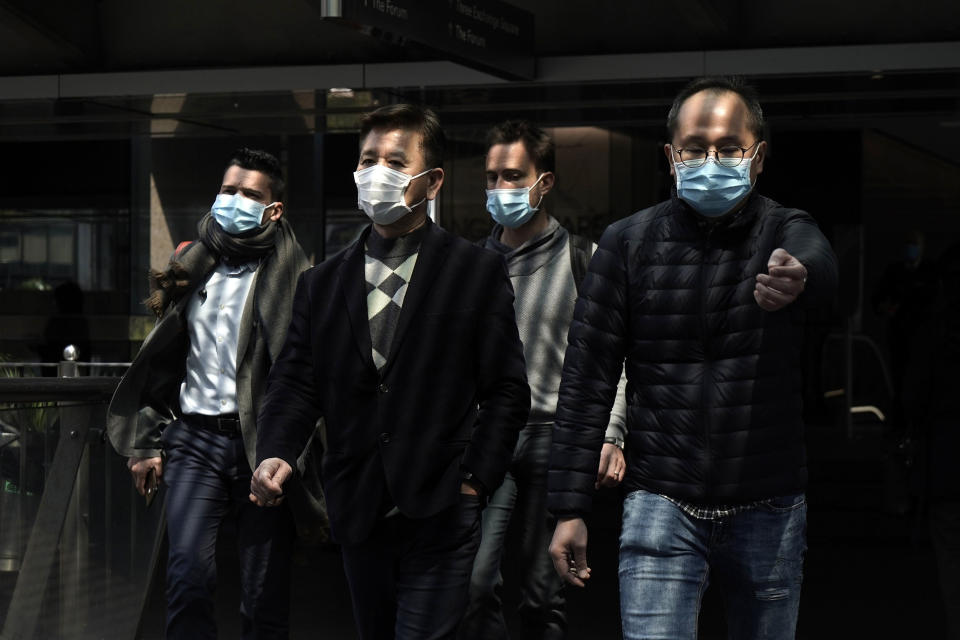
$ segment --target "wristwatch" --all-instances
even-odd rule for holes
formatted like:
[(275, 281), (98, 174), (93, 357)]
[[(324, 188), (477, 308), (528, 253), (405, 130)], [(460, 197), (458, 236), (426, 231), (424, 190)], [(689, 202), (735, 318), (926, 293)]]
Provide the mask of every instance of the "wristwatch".
[(607, 436), (603, 439), (605, 444), (612, 444), (618, 447), (619, 449), (623, 450), (625, 445), (624, 439), (618, 437), (612, 436)]

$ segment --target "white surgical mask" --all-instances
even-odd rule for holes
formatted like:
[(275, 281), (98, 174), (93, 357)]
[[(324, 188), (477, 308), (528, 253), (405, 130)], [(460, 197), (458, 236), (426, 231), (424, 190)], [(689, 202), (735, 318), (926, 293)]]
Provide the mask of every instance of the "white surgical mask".
[(521, 226), (532, 218), (533, 214), (538, 211), (542, 196), (535, 207), (529, 204), (529, 193), (536, 184), (543, 178), (542, 173), (532, 186), (509, 189), (486, 189), (487, 201), (487, 209), (494, 221), (508, 228), (516, 228)]
[(373, 222), (380, 225), (389, 225), (398, 220), (424, 201), (426, 198), (410, 206), (406, 205), (404, 195), (411, 181), (433, 170), (429, 169), (413, 176), (401, 172), (382, 165), (375, 165), (353, 173), (358, 192), (358, 208), (364, 211)]
[(279, 203), (273, 203), (266, 205), (245, 197), (238, 193), (232, 194), (218, 194), (211, 211), (217, 223), (228, 233), (232, 235), (238, 235), (259, 227), (263, 218), (264, 210)]

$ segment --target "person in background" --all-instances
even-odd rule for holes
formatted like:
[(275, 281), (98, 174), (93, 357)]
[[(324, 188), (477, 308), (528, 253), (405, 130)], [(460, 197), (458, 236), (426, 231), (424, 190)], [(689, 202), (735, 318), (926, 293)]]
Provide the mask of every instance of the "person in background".
[[(549, 214), (547, 196), (556, 183), (554, 139), (536, 125), (525, 121), (506, 121), (488, 131), (486, 162), (487, 209), (495, 225), (484, 246), (504, 256), (515, 293), (514, 305), (531, 391), (531, 412), (513, 453), (503, 485), (493, 494), (483, 516), (482, 540), (471, 578), (470, 602), (459, 635), (461, 640), (509, 637), (502, 602), (502, 566), (509, 531), (515, 532), (518, 545), (521, 600), (519, 610), (525, 639), (563, 639), (567, 627), (561, 579), (555, 574), (548, 550), (553, 527), (546, 510), (547, 468), (567, 333), (581, 280), (596, 246), (587, 239), (571, 234)], [(622, 385), (606, 431), (596, 483), (611, 487), (619, 484), (624, 468), (624, 402)]]
[(903, 240), (902, 253), (899, 258), (888, 264), (874, 290), (872, 300), (875, 312), (886, 321), (885, 343), (890, 357), (890, 371), (893, 387), (892, 426), (900, 436), (907, 432), (906, 417), (902, 401), (904, 390), (904, 378), (912, 364), (913, 356), (912, 344), (920, 327), (926, 320), (937, 299), (938, 272), (936, 266), (925, 255), (926, 242), (924, 233), (916, 229), (909, 232)]
[[(44, 341), (37, 349), (42, 362), (58, 362), (64, 358), (63, 349), (72, 344), (77, 350), (77, 360), (89, 362), (93, 360), (88, 319), (84, 314), (84, 292), (75, 281), (66, 281), (54, 288), (55, 313), (49, 317), (43, 331)], [(46, 369), (44, 374), (55, 375), (55, 369)]]

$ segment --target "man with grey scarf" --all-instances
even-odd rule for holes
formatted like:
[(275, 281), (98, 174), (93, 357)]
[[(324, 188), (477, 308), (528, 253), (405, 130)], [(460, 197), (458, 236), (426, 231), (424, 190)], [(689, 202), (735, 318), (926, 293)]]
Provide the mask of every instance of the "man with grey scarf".
[(213, 597), (216, 579), (215, 552), (219, 524), (228, 515), (235, 518), (241, 571), (241, 626), (243, 638), (286, 638), (288, 634), (290, 565), (296, 522), (302, 533), (323, 535), (325, 520), (322, 498), (312, 463), (312, 443), (300, 457), (298, 482), (290, 483), (288, 508), (262, 509), (247, 501), (252, 468), (256, 459), (257, 415), (269, 369), (285, 340), (297, 278), (310, 264), (283, 218), (283, 181), (278, 160), (267, 152), (243, 148), (230, 159), (212, 210), (198, 222), (198, 240), (180, 245), (165, 269), (150, 274), (151, 294), (145, 304), (159, 319), (117, 389), (108, 411), (108, 435), (117, 452), (126, 456), (138, 492), (150, 499), (163, 479), (168, 541), (166, 637), (216, 638)]

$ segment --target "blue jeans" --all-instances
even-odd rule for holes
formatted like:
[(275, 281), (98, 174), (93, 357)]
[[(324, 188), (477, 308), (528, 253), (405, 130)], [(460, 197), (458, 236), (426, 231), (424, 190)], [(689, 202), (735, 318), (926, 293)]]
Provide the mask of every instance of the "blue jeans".
[(525, 640), (559, 640), (565, 637), (567, 627), (562, 582), (555, 570), (548, 551), (553, 529), (546, 510), (547, 469), (552, 437), (553, 424), (537, 425), (528, 425), (521, 431), (511, 464), (502, 485), (493, 493), (482, 517), (482, 540), (473, 567), (470, 588), (470, 601), (458, 635), (459, 640), (493, 640), (509, 638), (508, 629), (502, 605), (503, 580), (501, 566), (509, 532), (518, 538), (521, 601), (518, 609)]
[(704, 520), (689, 516), (668, 499), (644, 491), (635, 491), (625, 497), (620, 546), (619, 575), (623, 640), (656, 639), (695, 639), (702, 597), (712, 577), (722, 588), (729, 636), (733, 640), (788, 640), (795, 637), (804, 556), (806, 549), (806, 502), (803, 494), (773, 499), (772, 503), (715, 520)]
[(260, 508), (248, 500), (251, 472), (244, 450), (242, 438), (234, 438), (192, 427), (179, 419), (167, 426), (162, 435), (167, 458), (163, 473), (169, 546), (167, 573), (167, 638), (217, 638), (213, 597), (216, 584), (216, 541), (221, 522), (227, 517), (235, 518), (241, 574), (241, 637), (245, 639), (284, 639), (288, 637), (291, 563), (296, 527), (287, 506)]

